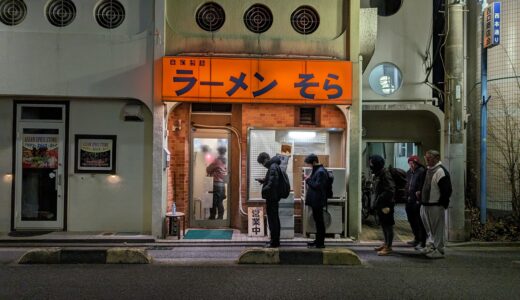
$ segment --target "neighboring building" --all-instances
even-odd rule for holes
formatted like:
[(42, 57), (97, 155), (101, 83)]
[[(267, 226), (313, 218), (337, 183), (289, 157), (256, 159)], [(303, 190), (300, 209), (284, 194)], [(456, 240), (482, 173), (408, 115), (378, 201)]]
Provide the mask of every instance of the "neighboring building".
[[(520, 62), (518, 46), (518, 31), (520, 27), (518, 19), (520, 8), (520, 2), (513, 0), (501, 0), (501, 9), (500, 44), (487, 50), (488, 64), (488, 95), (490, 99), (488, 106), (487, 165), (487, 207), (491, 213), (508, 214), (512, 211), (512, 185), (507, 174), (507, 169), (511, 164), (512, 160), (507, 160), (503, 154), (507, 154), (511, 158), (519, 159), (520, 122), (520, 103), (518, 97), (520, 90), (518, 71), (520, 67)], [(481, 81), (480, 75), (481, 61), (481, 46), (482, 10), (480, 5), (474, 1), (469, 1), (468, 30), (468, 115), (468, 191), (471, 199), (475, 199), (475, 204), (480, 206), (480, 137)], [(511, 151), (517, 151), (511, 157)]]
[(0, 233), (15, 230), (61, 230), (83, 232), (151, 232), (152, 188), (152, 120), (154, 40), (154, 1), (96, 1), (14, 0), (0, 2), (0, 129), (0, 177)]

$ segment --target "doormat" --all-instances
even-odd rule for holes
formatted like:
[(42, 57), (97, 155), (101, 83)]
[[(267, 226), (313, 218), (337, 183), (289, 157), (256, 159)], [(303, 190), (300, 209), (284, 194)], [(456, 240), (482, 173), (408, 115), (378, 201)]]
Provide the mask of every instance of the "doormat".
[(190, 231), (189, 229), (184, 237), (184, 239), (214, 239), (227, 240), (231, 240), (233, 234), (233, 230), (206, 230), (190, 229)]

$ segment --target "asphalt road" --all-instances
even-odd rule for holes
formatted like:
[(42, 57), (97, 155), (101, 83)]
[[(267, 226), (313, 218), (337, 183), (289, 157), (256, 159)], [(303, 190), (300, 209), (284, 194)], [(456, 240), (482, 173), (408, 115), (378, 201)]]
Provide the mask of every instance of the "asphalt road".
[(238, 247), (218, 248), (184, 248), (180, 247), (149, 251), (157, 261), (150, 265), (18, 265), (14, 262), (26, 249), (0, 249), (0, 299), (243, 299), (464, 299), (520, 299), (520, 248), (470, 248), (448, 249), (446, 259), (432, 260), (423, 258), (409, 248), (400, 248), (395, 255), (388, 257), (378, 257), (367, 247), (353, 247), (363, 261), (363, 265), (354, 267), (340, 266), (292, 266), (286, 265), (254, 266), (236, 265), (233, 261), (242, 248)]

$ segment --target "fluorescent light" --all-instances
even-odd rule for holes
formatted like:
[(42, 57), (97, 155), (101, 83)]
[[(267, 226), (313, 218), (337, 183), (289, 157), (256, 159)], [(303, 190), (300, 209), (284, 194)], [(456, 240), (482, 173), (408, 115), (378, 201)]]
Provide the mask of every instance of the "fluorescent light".
[(298, 139), (303, 140), (308, 139), (312, 139), (316, 137), (316, 132), (312, 131), (289, 131), (289, 137), (296, 140)]

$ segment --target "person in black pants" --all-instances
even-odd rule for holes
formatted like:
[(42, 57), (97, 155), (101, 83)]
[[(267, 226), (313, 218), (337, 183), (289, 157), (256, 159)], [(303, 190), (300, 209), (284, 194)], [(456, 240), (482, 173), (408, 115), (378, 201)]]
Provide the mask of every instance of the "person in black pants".
[(312, 173), (305, 181), (307, 186), (305, 198), (305, 204), (311, 207), (316, 227), (316, 237), (315, 241), (308, 243), (308, 247), (313, 248), (324, 248), (325, 233), (325, 229), (323, 213), (323, 209), (327, 203), (327, 195), (326, 190), (328, 182), (328, 174), (326, 169), (319, 162), (318, 158), (315, 154), (311, 154), (306, 157), (304, 161), (307, 166), (312, 167)]
[(278, 248), (280, 245), (280, 230), (279, 207), (279, 202), (281, 198), (279, 190), (281, 169), (280, 170), (281, 159), (276, 156), (271, 159), (268, 153), (261, 152), (256, 161), (268, 169), (264, 178), (256, 180), (262, 184), (262, 198), (266, 200), (267, 218), (271, 235), (271, 241), (265, 246), (268, 248)]
[(421, 164), (418, 156), (413, 155), (408, 158), (408, 163), (410, 167), (407, 173), (407, 183), (406, 188), (407, 196), (406, 211), (408, 220), (414, 235), (414, 240), (406, 242), (410, 245), (414, 246), (417, 250), (425, 247), (427, 234), (421, 219), (420, 212), (420, 205), (421, 193), (424, 181), (426, 171), (424, 166)]
[(373, 191), (372, 195), (375, 197), (375, 201), (374, 201), (383, 232), (384, 238), (384, 243), (380, 246), (374, 248), (379, 256), (385, 256), (392, 253), (392, 246), (394, 235), (394, 230), (393, 226), (395, 225), (394, 214), (394, 204), (395, 184), (390, 173), (387, 168), (384, 168), (385, 162), (381, 156), (377, 155), (373, 155), (369, 157), (370, 168), (374, 176)]

